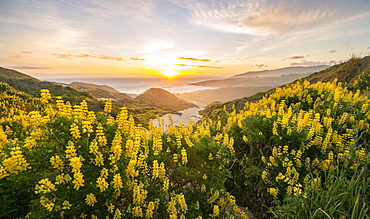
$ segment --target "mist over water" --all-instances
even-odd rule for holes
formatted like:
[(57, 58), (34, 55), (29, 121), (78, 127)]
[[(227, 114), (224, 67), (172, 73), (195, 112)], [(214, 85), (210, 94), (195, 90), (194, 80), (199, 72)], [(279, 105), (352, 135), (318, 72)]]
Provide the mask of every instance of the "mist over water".
[(68, 84), (72, 82), (82, 82), (95, 84), (100, 85), (107, 85), (123, 93), (134, 94), (139, 94), (144, 92), (150, 88), (161, 88), (170, 92), (174, 94), (191, 92), (200, 90), (213, 89), (213, 87), (203, 86), (198, 86), (190, 85), (188, 84), (193, 83), (211, 79), (215, 78), (175, 78), (171, 79), (155, 77), (129, 77), (125, 78), (59, 78), (47, 79), (45, 80)]

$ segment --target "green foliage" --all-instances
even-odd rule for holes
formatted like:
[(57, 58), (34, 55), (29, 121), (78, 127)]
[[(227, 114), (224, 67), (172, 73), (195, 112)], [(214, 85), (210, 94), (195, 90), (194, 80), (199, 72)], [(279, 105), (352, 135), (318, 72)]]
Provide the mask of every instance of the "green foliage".
[[(303, 188), (303, 193), (301, 197), (289, 195), (284, 198), (284, 205), (278, 205), (271, 210), (275, 218), (344, 218), (359, 219), (368, 218), (369, 214), (369, 202), (368, 198), (370, 195), (370, 186), (369, 169), (357, 169), (353, 175), (348, 174), (346, 170), (337, 168), (333, 173), (326, 177), (326, 180), (322, 187), (316, 186), (311, 186), (313, 182), (311, 179)], [(313, 175), (312, 178), (316, 178)]]
[(35, 96), (18, 92), (5, 84), (0, 84), (0, 161), (0, 216), (12, 218), (71, 218), (75, 217), (148, 218), (247, 218), (245, 211), (237, 206), (247, 207), (259, 218), (264, 216), (280, 218), (369, 218), (370, 174), (369, 132), (370, 126), (370, 99), (361, 93), (367, 89), (366, 73), (362, 73), (351, 89), (336, 81), (325, 83), (320, 82), (313, 84), (303, 80), (276, 89), (257, 101), (246, 103), (243, 110), (216, 106), (217, 111), (213, 118), (206, 118), (196, 124), (192, 123), (186, 126), (169, 126), (156, 128), (149, 124), (147, 128), (137, 124), (126, 108), (116, 109), (111, 101), (99, 101), (101, 112), (91, 112), (86, 101), (73, 105), (51, 96), (47, 90), (42, 90)]
[[(12, 218), (28, 217), (37, 218), (109, 217), (114, 218), (176, 218), (180, 217), (195, 218), (200, 216), (204, 218), (225, 218), (232, 215), (238, 218), (248, 218), (235, 204), (235, 198), (225, 191), (224, 182), (229, 171), (226, 167), (230, 160), (229, 148), (210, 136), (208, 124), (191, 125), (186, 127), (167, 126), (167, 133), (163, 133), (161, 129), (150, 126), (148, 130), (137, 124), (124, 107), (115, 119), (109, 113), (112, 109), (110, 100), (106, 102), (103, 113), (95, 113), (89, 110), (85, 101), (73, 106), (65, 102), (60, 98), (54, 99), (47, 90), (41, 90), (39, 99), (28, 95), (24, 100), (20, 99), (12, 89), (4, 85), (5, 92), (1, 93), (2, 107), (9, 110), (0, 120), (0, 197), (2, 216)], [(34, 110), (29, 112), (23, 108), (24, 103), (34, 103)]]

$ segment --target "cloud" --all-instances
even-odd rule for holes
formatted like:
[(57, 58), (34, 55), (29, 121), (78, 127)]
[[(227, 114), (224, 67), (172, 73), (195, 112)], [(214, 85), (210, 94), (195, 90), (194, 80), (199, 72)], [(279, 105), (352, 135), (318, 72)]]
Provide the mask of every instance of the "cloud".
[(192, 58), (178, 57), (178, 59), (186, 60), (191, 61), (197, 61), (206, 62), (210, 62), (213, 60), (209, 59), (204, 59)]
[(337, 50), (330, 50), (329, 53), (337, 53)]
[(140, 58), (133, 58), (135, 57), (128, 58), (116, 57), (105, 55), (98, 55), (80, 54), (75, 55), (71, 54), (59, 54), (54, 53), (50, 54), (53, 55), (57, 57), (58, 58), (64, 58), (68, 59), (77, 58), (94, 58), (107, 60), (118, 61), (131, 61), (129, 60), (136, 61), (144, 61), (144, 59)]
[(262, 64), (258, 64), (254, 65), (251, 65), (251, 67), (255, 67), (259, 68), (268, 67), (268, 65)]
[(10, 66), (7, 68), (14, 69), (51, 69), (47, 67), (41, 67), (27, 66)]
[(175, 64), (173, 65), (184, 67), (191, 67), (206, 68), (211, 68), (218, 69), (222, 69), (223, 67), (205, 66), (207, 65), (194, 65), (180, 64)]
[(346, 47), (348, 49), (352, 47), (353, 46), (349, 43), (351, 42), (345, 42), (341, 44)]
[(293, 57), (288, 57), (282, 60), (293, 59), (291, 60), (298, 59), (303, 59), (306, 57), (302, 56), (291, 56)]
[(33, 53), (29, 51), (22, 51), (15, 53), (16, 54), (9, 56), (12, 58), (22, 58), (27, 57), (32, 55)]
[[(192, 1), (186, 2), (178, 0), (171, 0), (188, 9), (191, 16), (190, 21), (195, 24), (201, 26), (214, 30), (225, 32), (253, 35), (288, 35), (310, 31), (319, 28), (324, 28), (331, 25), (364, 17), (369, 15), (369, 11), (365, 8), (370, 4), (361, 0), (354, 0), (354, 2), (343, 2), (339, 4), (335, 1), (324, 1), (319, 0), (303, 1), (290, 1), (286, 0), (274, 1), (241, 1), (237, 0), (221, 1)], [(361, 4), (363, 7), (355, 6)]]

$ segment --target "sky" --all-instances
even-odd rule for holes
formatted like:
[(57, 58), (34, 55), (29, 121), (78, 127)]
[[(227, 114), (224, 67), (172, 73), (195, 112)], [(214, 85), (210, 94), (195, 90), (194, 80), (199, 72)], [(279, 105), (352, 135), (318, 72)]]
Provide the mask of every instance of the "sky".
[(0, 66), (17, 70), (39, 78), (104, 77), (112, 77), (162, 75), (166, 76), (185, 75), (194, 77), (203, 76), (228, 76), (249, 71), (255, 71), (294, 66), (330, 65), (347, 60), (353, 55), (360, 56), (370, 55), (370, 0), (198, 0), (13, 0), (0, 0)]

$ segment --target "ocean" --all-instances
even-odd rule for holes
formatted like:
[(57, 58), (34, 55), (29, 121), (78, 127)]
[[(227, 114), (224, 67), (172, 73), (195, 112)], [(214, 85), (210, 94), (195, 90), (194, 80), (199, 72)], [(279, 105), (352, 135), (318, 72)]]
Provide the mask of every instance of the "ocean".
[(123, 93), (134, 94), (139, 94), (144, 92), (150, 88), (161, 88), (175, 94), (190, 92), (201, 90), (210, 89), (214, 89), (213, 87), (199, 86), (190, 85), (188, 84), (206, 80), (215, 79), (213, 78), (174, 78), (170, 79), (157, 77), (129, 77), (125, 78), (120, 78), (59, 78), (45, 79), (46, 81), (50, 81), (55, 82), (64, 83), (68, 84), (72, 82), (82, 82), (95, 84), (100, 85), (107, 85)]

